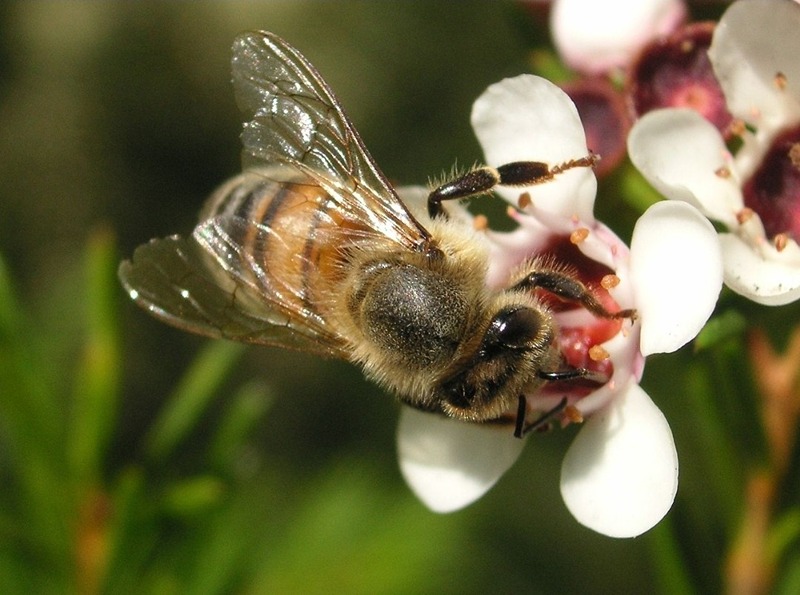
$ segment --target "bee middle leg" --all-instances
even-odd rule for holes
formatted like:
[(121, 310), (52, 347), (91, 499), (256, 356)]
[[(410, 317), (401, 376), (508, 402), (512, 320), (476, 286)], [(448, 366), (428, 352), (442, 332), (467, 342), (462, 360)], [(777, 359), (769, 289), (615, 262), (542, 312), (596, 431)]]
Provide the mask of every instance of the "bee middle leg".
[(442, 202), (446, 200), (458, 200), (490, 192), (497, 186), (527, 186), (550, 181), (557, 175), (567, 170), (579, 167), (593, 167), (598, 158), (596, 155), (591, 154), (582, 158), (570, 160), (552, 167), (543, 162), (531, 161), (520, 161), (508, 163), (495, 168), (486, 166), (475, 169), (453, 180), (442, 185), (431, 191), (428, 197), (428, 212), (430, 217), (447, 216), (442, 206)]
[(578, 303), (597, 316), (608, 319), (619, 319), (623, 318), (636, 319), (636, 309), (626, 309), (610, 313), (584, 284), (567, 273), (550, 269), (531, 271), (519, 282), (512, 286), (511, 290), (525, 290), (542, 289), (564, 300)]

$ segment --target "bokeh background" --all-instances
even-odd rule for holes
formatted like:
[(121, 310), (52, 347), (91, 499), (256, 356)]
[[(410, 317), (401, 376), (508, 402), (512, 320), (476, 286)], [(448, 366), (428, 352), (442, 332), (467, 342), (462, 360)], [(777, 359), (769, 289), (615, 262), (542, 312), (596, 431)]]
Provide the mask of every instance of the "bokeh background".
[[(397, 183), (419, 183), (482, 157), (469, 125), (470, 104), (491, 82), (531, 70), (530, 51), (548, 43), (546, 26), (517, 4), (493, 1), (374, 2), (290, 1), (251, 2), (5, 2), (0, 5), (0, 256), (3, 260), (0, 300), (0, 592), (52, 593), (572, 593), (716, 592), (722, 589), (725, 557), (741, 517), (745, 470), (761, 460), (763, 449), (742, 335), (732, 334), (724, 349), (698, 353), (690, 346), (674, 355), (650, 358), (643, 385), (672, 423), (681, 463), (681, 483), (676, 506), (663, 523), (639, 539), (608, 539), (578, 525), (564, 508), (558, 489), (560, 461), (575, 428), (531, 437), (521, 459), (486, 497), (463, 511), (441, 517), (418, 503), (400, 478), (394, 450), (397, 405), (348, 364), (267, 348), (220, 345), (161, 325), (127, 301), (115, 278), (116, 263), (151, 237), (190, 232), (203, 199), (222, 181), (239, 171), (239, 118), (230, 83), (229, 47), (236, 34), (246, 29), (271, 29), (298, 47), (331, 83), (379, 165)], [(727, 296), (727, 303), (784, 342), (799, 308), (760, 309)], [(614, 178), (604, 185), (603, 219), (623, 237), (628, 237), (637, 211), (614, 196)], [(797, 502), (798, 476), (790, 474), (781, 502)]]

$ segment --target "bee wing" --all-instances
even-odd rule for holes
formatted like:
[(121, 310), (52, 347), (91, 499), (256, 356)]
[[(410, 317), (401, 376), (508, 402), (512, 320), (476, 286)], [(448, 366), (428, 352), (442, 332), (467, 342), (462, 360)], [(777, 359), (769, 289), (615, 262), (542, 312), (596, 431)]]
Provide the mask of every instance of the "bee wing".
[(362, 141), (332, 91), (312, 65), (294, 48), (280, 38), (268, 32), (250, 32), (238, 36), (233, 45), (232, 72), (237, 101), (245, 116), (242, 140), (244, 148), (243, 159), (245, 167), (263, 168), (283, 164), (313, 180), (331, 196), (337, 207), (348, 219), (358, 221), (381, 237), (397, 242), (407, 249), (417, 250), (429, 244), (430, 236), (411, 214), (370, 157)]
[[(253, 274), (257, 268), (252, 254), (246, 254), (236, 238), (251, 228), (252, 223), (239, 217), (211, 219), (200, 224), (190, 237), (172, 236), (162, 239), (154, 239), (135, 250), (132, 260), (121, 262), (119, 276), (124, 287), (135, 302), (155, 316), (176, 327), (206, 336), (308, 351), (319, 355), (346, 358), (341, 341), (316, 314), (310, 311), (292, 311), (279, 301), (280, 291), (269, 294), (260, 290)], [(260, 229), (258, 233), (269, 233), (269, 229)]]

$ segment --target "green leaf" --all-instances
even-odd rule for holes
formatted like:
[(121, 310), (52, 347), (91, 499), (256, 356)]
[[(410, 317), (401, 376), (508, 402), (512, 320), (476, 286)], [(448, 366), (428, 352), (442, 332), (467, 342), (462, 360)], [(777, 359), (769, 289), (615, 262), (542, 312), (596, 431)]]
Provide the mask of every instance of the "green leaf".
[(114, 238), (109, 230), (101, 229), (90, 238), (86, 256), (87, 297), (86, 304), (87, 337), (78, 367), (74, 389), (68, 442), (68, 456), (75, 479), (84, 486), (97, 482), (115, 425), (120, 393), (121, 359), (116, 296), (119, 292), (116, 277), (117, 257)]
[(235, 462), (252, 430), (264, 416), (272, 402), (271, 392), (263, 382), (251, 382), (238, 389), (226, 410), (218, 428), (213, 437), (209, 452), (209, 461), (219, 469), (230, 468)]
[(695, 340), (694, 345), (696, 352), (711, 348), (733, 337), (741, 335), (747, 329), (747, 319), (737, 310), (729, 309), (713, 317), (708, 321)]
[(219, 504), (226, 490), (225, 483), (216, 477), (206, 475), (183, 480), (174, 483), (166, 490), (162, 499), (162, 509), (171, 516), (184, 517), (197, 516), (207, 512), (211, 508)]
[(776, 563), (792, 547), (796, 545), (800, 536), (800, 508), (794, 507), (774, 521), (768, 533), (768, 550), (771, 560)]
[(174, 392), (168, 399), (163, 411), (155, 421), (146, 438), (145, 447), (147, 455), (155, 461), (163, 462), (190, 433), (208, 407), (217, 391), (237, 360), (245, 349), (245, 345), (223, 341), (214, 341), (208, 343), (200, 353), (182, 379)]

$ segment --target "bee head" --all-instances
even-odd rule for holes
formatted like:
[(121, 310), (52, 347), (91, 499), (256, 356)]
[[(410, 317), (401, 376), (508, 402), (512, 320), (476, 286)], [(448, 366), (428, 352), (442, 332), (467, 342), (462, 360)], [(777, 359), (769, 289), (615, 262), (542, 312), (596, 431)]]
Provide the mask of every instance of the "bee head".
[(500, 308), (491, 318), (483, 333), (480, 342), (467, 360), (460, 363), (456, 374), (446, 378), (440, 385), (439, 397), (443, 411), (454, 417), (474, 421), (482, 421), (497, 418), (514, 407), (520, 394), (533, 383), (540, 382), (537, 375), (540, 370), (549, 368), (557, 356), (552, 346), (555, 333), (551, 315), (546, 311), (533, 305), (508, 304)]

